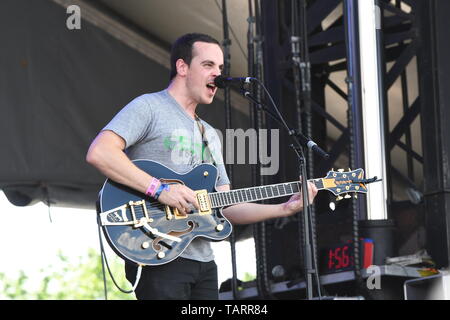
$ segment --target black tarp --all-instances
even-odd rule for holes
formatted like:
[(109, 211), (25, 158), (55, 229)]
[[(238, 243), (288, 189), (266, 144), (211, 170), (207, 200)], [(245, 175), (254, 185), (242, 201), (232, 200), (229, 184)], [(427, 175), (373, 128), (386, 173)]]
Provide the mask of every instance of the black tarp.
[[(69, 30), (65, 24), (69, 16), (65, 8), (48, 0), (1, 0), (0, 5), (0, 123), (1, 130), (0, 186), (11, 203), (22, 207), (41, 201), (52, 205), (94, 209), (98, 192), (105, 178), (84, 161), (90, 143), (104, 125), (126, 104), (135, 97), (144, 93), (161, 90), (168, 85), (169, 70), (146, 57), (83, 19), (80, 30)], [(224, 130), (224, 115), (223, 102), (216, 100), (209, 108), (214, 108), (214, 112), (206, 112), (205, 105), (199, 108), (200, 115), (218, 129)], [(234, 186), (249, 186), (249, 170), (241, 167)], [(245, 129), (245, 117), (242, 113), (234, 111), (233, 118), (237, 127)]]
[(84, 161), (89, 144), (98, 132), (114, 114), (135, 96), (148, 92), (162, 89), (167, 85), (168, 70), (122, 43), (103, 31), (83, 20), (80, 30), (69, 30), (66, 26), (66, 20), (69, 16), (64, 8), (47, 0), (1, 0), (0, 5), (0, 118), (2, 155), (0, 159), (0, 186), (13, 204), (22, 206), (42, 201), (61, 206), (94, 208), (96, 197), (104, 178)]

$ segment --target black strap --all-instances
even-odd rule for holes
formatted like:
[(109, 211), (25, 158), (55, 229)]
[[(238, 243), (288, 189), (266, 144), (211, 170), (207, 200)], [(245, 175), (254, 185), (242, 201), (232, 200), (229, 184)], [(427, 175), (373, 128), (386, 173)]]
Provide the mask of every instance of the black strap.
[[(211, 159), (212, 159), (214, 167), (215, 166), (217, 166), (213, 155), (209, 147), (208, 141), (206, 136), (205, 133), (205, 128), (197, 114), (195, 114), (195, 119), (196, 121), (201, 134), (202, 140), (202, 144), (209, 154)], [(202, 160), (202, 163), (205, 163), (203, 156), (203, 147), (202, 148), (202, 152), (201, 156)]]

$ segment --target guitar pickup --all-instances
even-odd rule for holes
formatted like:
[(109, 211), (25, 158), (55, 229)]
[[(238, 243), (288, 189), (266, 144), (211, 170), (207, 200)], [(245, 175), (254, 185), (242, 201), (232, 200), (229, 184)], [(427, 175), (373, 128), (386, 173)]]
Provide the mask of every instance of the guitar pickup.
[[(199, 204), (199, 208), (200, 208), (198, 212), (199, 215), (204, 215), (211, 214), (212, 212), (211, 205), (208, 194), (207, 190), (206, 189), (204, 190), (199, 190), (195, 191), (197, 200)], [(164, 210), (166, 215), (166, 220), (170, 220), (174, 218), (175, 220), (188, 218), (189, 215), (187, 214), (180, 213), (178, 209), (176, 208), (171, 208), (170, 206), (166, 205)]]
[(213, 213), (212, 212), (211, 205), (207, 190), (205, 189), (203, 190), (199, 190), (195, 191), (196, 193), (197, 200), (199, 205), (199, 215), (204, 215)]

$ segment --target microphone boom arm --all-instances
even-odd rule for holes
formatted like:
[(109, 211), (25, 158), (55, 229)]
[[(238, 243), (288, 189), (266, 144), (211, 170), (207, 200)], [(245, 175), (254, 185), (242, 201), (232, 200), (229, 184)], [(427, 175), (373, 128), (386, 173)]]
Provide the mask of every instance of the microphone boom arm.
[[(319, 147), (314, 141), (307, 137), (297, 130), (291, 129), (288, 125), (284, 120), (277, 108), (270, 95), (269, 96), (271, 101), (274, 106), (276, 113), (272, 111), (264, 104), (255, 99), (248, 90), (247, 91), (242, 84), (241, 89), (241, 93), (249, 100), (256, 104), (259, 109), (265, 112), (279, 124), (284, 127), (285, 127), (289, 134), (299, 146), (303, 145), (322, 157), (326, 159), (329, 158), (329, 154)], [(255, 78), (232, 78), (234, 79), (251, 79), (257, 81), (264, 89), (267, 93), (267, 91), (263, 84)], [(248, 83), (251, 81), (249, 80)]]

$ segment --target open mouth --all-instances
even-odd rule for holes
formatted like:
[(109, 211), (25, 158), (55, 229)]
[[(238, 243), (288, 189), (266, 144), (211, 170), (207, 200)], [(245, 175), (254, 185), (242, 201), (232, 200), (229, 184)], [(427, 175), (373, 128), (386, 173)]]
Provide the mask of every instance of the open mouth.
[(216, 84), (215, 86), (214, 82), (211, 82), (206, 85), (206, 86), (210, 91), (210, 92), (214, 94), (217, 89)]

